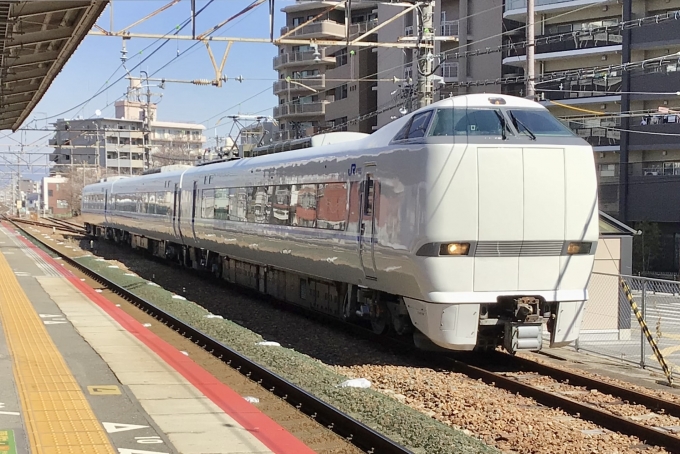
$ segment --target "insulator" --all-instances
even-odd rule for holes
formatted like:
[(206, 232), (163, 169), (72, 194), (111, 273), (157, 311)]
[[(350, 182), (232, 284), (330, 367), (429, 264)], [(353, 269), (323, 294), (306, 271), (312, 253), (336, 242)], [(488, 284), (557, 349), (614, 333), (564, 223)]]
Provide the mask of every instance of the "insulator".
[(210, 85), (214, 82), (213, 81), (206, 79), (197, 79), (192, 81), (192, 83), (196, 85)]

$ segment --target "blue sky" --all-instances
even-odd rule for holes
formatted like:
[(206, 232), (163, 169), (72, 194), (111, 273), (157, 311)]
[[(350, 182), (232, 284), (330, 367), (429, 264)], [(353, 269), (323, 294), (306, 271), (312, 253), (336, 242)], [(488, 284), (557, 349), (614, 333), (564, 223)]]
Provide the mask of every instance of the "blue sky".
[[(277, 99), (272, 92), (272, 83), (278, 75), (272, 68), (272, 59), (278, 51), (272, 44), (235, 43), (232, 47), (223, 73), (230, 79), (222, 88), (173, 83), (166, 83), (164, 91), (156, 88), (152, 91), (164, 93), (158, 107), (158, 119), (162, 121), (181, 121), (203, 123), (208, 129), (207, 134), (210, 140), (214, 134), (214, 123), (223, 115), (241, 113), (258, 113), (270, 116)], [(93, 117), (98, 109), (106, 116), (114, 116), (113, 102), (125, 93), (128, 81), (124, 79), (114, 84), (126, 72), (121, 66), (122, 38), (87, 36), (24, 124), (24, 128), (43, 128), (58, 118)], [(126, 41), (128, 60), (126, 65), (133, 76), (139, 76), (139, 70), (146, 70), (155, 77), (175, 79), (214, 79), (214, 72), (205, 46), (191, 41), (172, 40), (140, 66), (132, 70), (142, 59), (150, 55), (163, 41), (135, 38)], [(269, 37), (268, 3), (266, 2), (253, 10), (224, 26), (214, 36), (257, 37)], [(114, 30), (120, 30), (164, 5), (171, 0), (113, 0)], [(191, 1), (182, 0), (178, 4), (131, 30), (131, 32), (165, 34), (190, 17)], [(206, 31), (249, 5), (252, 0), (215, 0), (197, 17), (196, 34)], [(25, 151), (51, 151), (46, 141), (52, 135), (45, 131), (18, 132), (8, 136), (6, 131), (0, 134), (0, 152), (18, 149), (20, 141), (31, 145)], [(279, 30), (285, 23), (285, 15), (279, 10), (294, 0), (276, 0), (275, 36), (279, 36)], [(219, 64), (228, 43), (210, 43)], [(107, 8), (98, 21), (99, 26), (109, 30), (111, 9)], [(84, 106), (62, 113), (88, 99), (103, 86), (109, 89)], [(226, 135), (230, 130), (231, 122), (224, 118), (218, 127), (218, 135)], [(197, 10), (207, 5), (210, 0), (196, 0)], [(237, 76), (243, 76), (243, 83), (230, 80)], [(180, 34), (191, 34), (190, 24)], [(158, 69), (170, 61), (173, 62), (156, 74)], [(151, 45), (145, 52), (139, 52)]]

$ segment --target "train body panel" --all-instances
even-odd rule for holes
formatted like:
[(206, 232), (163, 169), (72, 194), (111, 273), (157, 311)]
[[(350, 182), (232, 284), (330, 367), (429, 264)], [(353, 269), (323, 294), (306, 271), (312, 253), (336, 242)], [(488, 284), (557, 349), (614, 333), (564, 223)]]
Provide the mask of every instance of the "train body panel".
[[(85, 187), (84, 195), (108, 191), (107, 212), (83, 204), (86, 222), (158, 240), (193, 251), (205, 250), (223, 257), (263, 266), (263, 281), (270, 269), (375, 291), (401, 307), (415, 327), (436, 344), (446, 348), (465, 350), (478, 346), (482, 337), (506, 335), (505, 348), (520, 349), (525, 328), (550, 319), (551, 343), (560, 346), (575, 339), (583, 310), (598, 236), (597, 188), (592, 147), (560, 127), (543, 106), (508, 96), (468, 95), (445, 100), (402, 118), (359, 140), (114, 181)], [(384, 304), (374, 298), (370, 303), (372, 318)]]

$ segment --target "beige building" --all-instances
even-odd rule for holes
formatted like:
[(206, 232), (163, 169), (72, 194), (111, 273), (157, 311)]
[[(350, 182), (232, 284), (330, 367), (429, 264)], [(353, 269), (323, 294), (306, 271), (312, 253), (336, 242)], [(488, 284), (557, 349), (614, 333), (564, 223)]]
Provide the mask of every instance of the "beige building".
[[(279, 46), (279, 54), (274, 59), (274, 67), (279, 73), (279, 81), (274, 83), (274, 93), (279, 96), (279, 106), (274, 109), (274, 116), (280, 124), (279, 131), (274, 133), (274, 141), (289, 140), (314, 134), (325, 127), (337, 126), (339, 130), (357, 131), (369, 133), (401, 115), (400, 109), (412, 107), (405, 101), (410, 98), (415, 80), (414, 50), (382, 47), (375, 48), (339, 46)], [(433, 22), (436, 37), (434, 55), (448, 54), (447, 59), (435, 57), (436, 74), (432, 82), (436, 100), (448, 96), (453, 92), (500, 92), (501, 86), (492, 86), (454, 89), (441, 83), (481, 79), (498, 79), (501, 74), (501, 55), (497, 53), (467, 59), (454, 57), (460, 43), (466, 43), (461, 50), (475, 50), (499, 46), (502, 42), (503, 21), (502, 14), (502, 0), (442, 0), (435, 3)], [(350, 36), (356, 37), (391, 19), (405, 8), (381, 2), (354, 0), (349, 20)], [(292, 37), (343, 41), (346, 37), (345, 23), (347, 14), (343, 6), (339, 6), (288, 36)], [(281, 29), (281, 35), (322, 13), (335, 3), (316, 0), (299, 0), (281, 10), (286, 13), (286, 26)], [(395, 42), (418, 34), (417, 14), (413, 12), (393, 20), (365, 39), (383, 42)], [(383, 112), (359, 122), (345, 125), (348, 121), (377, 110)]]

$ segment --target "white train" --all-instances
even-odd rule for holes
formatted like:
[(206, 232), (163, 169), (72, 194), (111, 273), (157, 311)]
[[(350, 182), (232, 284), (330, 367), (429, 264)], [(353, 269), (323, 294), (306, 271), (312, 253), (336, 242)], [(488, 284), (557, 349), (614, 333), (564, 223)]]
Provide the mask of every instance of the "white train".
[(84, 187), (82, 212), (91, 233), (123, 241), (194, 268), (210, 271), (218, 278), (257, 289), (276, 298), (341, 318), (366, 317), (378, 333), (390, 328), (400, 334), (413, 334), (418, 343), (453, 350), (486, 349), (502, 345), (509, 351), (542, 349), (543, 332), (548, 330), (551, 346), (564, 346), (578, 337), (598, 236), (597, 185), (592, 148), (536, 103), (511, 96), (478, 94), (448, 98), (392, 122), (371, 135), (322, 146), (101, 182)]

